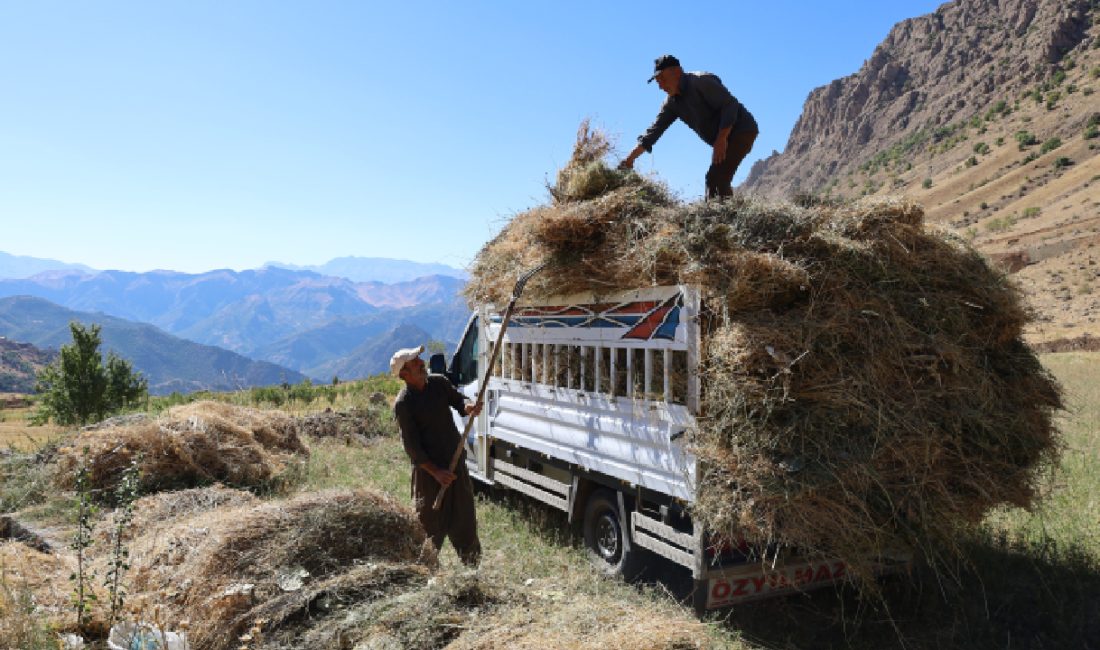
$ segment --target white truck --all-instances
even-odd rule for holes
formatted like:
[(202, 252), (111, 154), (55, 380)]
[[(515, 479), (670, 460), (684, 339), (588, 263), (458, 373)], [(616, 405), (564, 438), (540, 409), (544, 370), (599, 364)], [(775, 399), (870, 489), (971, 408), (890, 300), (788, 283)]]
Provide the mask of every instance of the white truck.
[[(843, 576), (847, 567), (840, 561), (766, 560), (745, 544), (720, 543), (691, 520), (691, 506), (696, 497), (697, 458), (686, 448), (699, 406), (700, 293), (692, 286), (668, 286), (594, 295), (574, 295), (535, 302), (520, 301), (505, 332), (500, 358), (490, 377), (484, 406), (467, 439), (467, 464), (474, 481), (519, 492), (566, 512), (571, 524), (579, 524), (591, 559), (602, 572), (632, 579), (659, 555), (690, 570), (694, 581), (694, 606), (700, 612), (779, 594), (833, 583)], [(497, 307), (483, 304), (473, 313), (449, 366), (440, 354), (429, 360), (433, 371), (446, 373), (461, 391), (474, 400), (502, 322)]]

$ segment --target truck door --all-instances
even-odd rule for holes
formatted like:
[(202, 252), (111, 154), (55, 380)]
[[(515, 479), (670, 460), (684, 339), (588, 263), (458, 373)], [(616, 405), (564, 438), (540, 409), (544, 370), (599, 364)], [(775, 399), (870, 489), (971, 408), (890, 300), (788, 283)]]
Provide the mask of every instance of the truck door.
[[(470, 318), (461, 341), (452, 357), (447, 373), (458, 390), (471, 402), (475, 400), (480, 387), (479, 372), (480, 337), (478, 316), (476, 312)], [(485, 469), (482, 459), (485, 455), (480, 451), (481, 443), (481, 422), (473, 426), (466, 441), (467, 449), (467, 463), (472, 471), (484, 475)], [(453, 416), (460, 431), (465, 427), (465, 417), (460, 416), (452, 410)], [(487, 406), (480, 417), (484, 423), (487, 414)]]

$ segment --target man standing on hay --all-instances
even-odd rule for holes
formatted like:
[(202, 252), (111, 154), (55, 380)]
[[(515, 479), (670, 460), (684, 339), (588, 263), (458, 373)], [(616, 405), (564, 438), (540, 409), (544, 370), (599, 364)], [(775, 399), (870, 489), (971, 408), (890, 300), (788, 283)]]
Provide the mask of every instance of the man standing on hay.
[(665, 55), (656, 59), (654, 73), (649, 82), (656, 79), (660, 87), (668, 96), (654, 122), (639, 139), (639, 143), (620, 164), (620, 169), (631, 169), (636, 159), (644, 152), (651, 152), (653, 146), (672, 123), (679, 118), (713, 148), (711, 163), (705, 177), (707, 199), (732, 196), (732, 180), (741, 162), (751, 150), (759, 131), (755, 118), (728, 90), (716, 75), (704, 72), (684, 72), (675, 56)]
[[(447, 469), (457, 447), (463, 443), (449, 409), (453, 408), (461, 414), (473, 417), (480, 413), (480, 405), (466, 403), (464, 396), (442, 375), (429, 375), (423, 361), (419, 356), (423, 351), (421, 347), (398, 350), (390, 359), (391, 372), (406, 383), (395, 401), (394, 410), (401, 433), (404, 448), (413, 465), (411, 484), (414, 503), (418, 518), (437, 551), (441, 549), (444, 538), (448, 537), (463, 563), (469, 566), (476, 566), (481, 555), (472, 485), (466, 465), (464, 452), (453, 472)], [(447, 486), (440, 510), (432, 508), (439, 490)]]

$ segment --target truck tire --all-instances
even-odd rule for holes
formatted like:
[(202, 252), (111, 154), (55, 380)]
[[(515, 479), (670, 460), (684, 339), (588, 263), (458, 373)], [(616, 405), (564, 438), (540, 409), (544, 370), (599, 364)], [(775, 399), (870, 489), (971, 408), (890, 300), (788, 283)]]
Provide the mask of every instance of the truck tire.
[(636, 579), (641, 575), (646, 563), (643, 550), (632, 544), (627, 539), (628, 531), (618, 504), (617, 494), (607, 489), (601, 489), (592, 493), (587, 501), (583, 523), (584, 540), (589, 559), (596, 569), (607, 576), (620, 577), (628, 581)]

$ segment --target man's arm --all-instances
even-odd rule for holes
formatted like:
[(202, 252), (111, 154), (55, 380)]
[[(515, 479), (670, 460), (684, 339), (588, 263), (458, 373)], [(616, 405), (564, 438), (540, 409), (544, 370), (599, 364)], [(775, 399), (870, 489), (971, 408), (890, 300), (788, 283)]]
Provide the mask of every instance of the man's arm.
[(467, 403), (464, 395), (454, 387), (452, 383), (444, 377), (440, 379), (446, 383), (447, 397), (449, 405), (462, 415), (468, 416), (472, 415), (476, 416), (481, 411), (481, 405), (477, 404)]
[(653, 146), (672, 123), (676, 120), (677, 116), (670, 100), (666, 100), (654, 122), (639, 139), (639, 143), (619, 165), (619, 169), (631, 169), (635, 160), (644, 152), (650, 152)]

